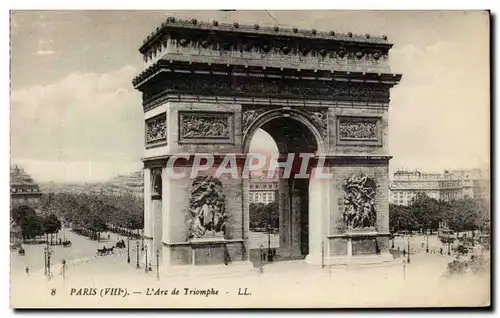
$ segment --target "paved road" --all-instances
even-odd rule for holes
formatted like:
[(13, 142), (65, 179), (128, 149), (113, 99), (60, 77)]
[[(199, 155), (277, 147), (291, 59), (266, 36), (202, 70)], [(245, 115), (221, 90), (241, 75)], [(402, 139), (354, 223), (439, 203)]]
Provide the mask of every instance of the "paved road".
[[(323, 268), (307, 264), (301, 261), (280, 262), (266, 267), (262, 273), (256, 270), (232, 275), (211, 275), (180, 277), (160, 276), (159, 282), (153, 272), (146, 274), (123, 261), (122, 256), (114, 256), (84, 265), (69, 274), (65, 282), (59, 276), (48, 281), (41, 275), (37, 277), (24, 277), (25, 284), (18, 284), (19, 287), (29, 284), (40, 297), (26, 300), (26, 290), (22, 288), (14, 289), (12, 299), (18, 299), (17, 303), (30, 303), (34, 301), (43, 306), (54, 304), (58, 306), (102, 306), (106, 303), (110, 306), (159, 306), (163, 307), (190, 306), (236, 306), (245, 308), (262, 304), (281, 307), (301, 307), (306, 304), (317, 307), (402, 306), (430, 306), (484, 305), (488, 303), (488, 289), (489, 275), (475, 276), (458, 276), (452, 279), (443, 277), (447, 259), (434, 257), (424, 254), (415, 256), (411, 263), (404, 267), (402, 262), (389, 266), (378, 267), (374, 266), (337, 268)], [(223, 297), (145, 297), (144, 292), (148, 287), (177, 288), (182, 291), (186, 288), (207, 289), (216, 288)], [(117, 286), (130, 289), (130, 298), (70, 297), (68, 291), (71, 286), (102, 287)], [(237, 294), (240, 287), (246, 287), (252, 295), (243, 297)], [(50, 296), (49, 291), (53, 288), (57, 288), (57, 297)], [(136, 290), (144, 294), (133, 295)]]
[[(118, 240), (122, 238), (121, 236), (111, 233), (103, 233), (102, 237), (103, 239), (99, 242), (91, 240), (87, 237), (73, 233), (70, 229), (62, 229), (59, 235), (62, 239), (65, 237), (72, 242), (72, 246), (66, 248), (59, 245), (55, 245), (50, 247), (52, 251), (51, 264), (61, 264), (63, 259), (69, 262), (73, 260), (84, 259), (96, 256), (97, 248), (102, 249), (103, 246), (110, 247), (114, 246)], [(32, 273), (43, 269), (45, 256), (44, 253), (45, 244), (23, 244), (26, 252), (25, 256), (20, 256), (17, 251), (11, 252), (11, 272), (24, 272), (27, 265)], [(131, 248), (131, 252), (135, 252), (135, 248)], [(110, 235), (110, 240), (107, 239), (108, 234)], [(131, 247), (136, 246), (132, 243)]]
[[(399, 236), (395, 237), (394, 244), (394, 248), (396, 249), (400, 248), (401, 252), (404, 249), (408, 250), (408, 237), (410, 240), (410, 251), (413, 253), (425, 253), (427, 245), (426, 240), (426, 236), (422, 235), (414, 235), (410, 237), (406, 236)], [(429, 236), (429, 251), (434, 251), (439, 254), (440, 248), (443, 248), (443, 253), (447, 253), (448, 249), (447, 244), (442, 244), (437, 235)], [(456, 240), (452, 246), (456, 247), (459, 243)], [(392, 245), (392, 242), (389, 243)]]

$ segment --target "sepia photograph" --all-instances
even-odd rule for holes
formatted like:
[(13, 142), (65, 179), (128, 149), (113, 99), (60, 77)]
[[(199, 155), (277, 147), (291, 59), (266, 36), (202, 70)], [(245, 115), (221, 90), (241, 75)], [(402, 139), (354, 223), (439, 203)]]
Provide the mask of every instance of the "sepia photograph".
[(227, 10), (10, 10), (10, 308), (69, 308), (173, 309), (230, 308), (334, 309), (491, 307), (491, 254), (490, 44), (490, 11), (262, 10)]

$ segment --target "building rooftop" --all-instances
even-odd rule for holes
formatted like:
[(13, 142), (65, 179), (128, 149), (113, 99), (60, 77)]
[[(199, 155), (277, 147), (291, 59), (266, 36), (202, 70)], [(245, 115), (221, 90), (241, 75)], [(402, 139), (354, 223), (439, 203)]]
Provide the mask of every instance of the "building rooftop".
[(422, 172), (418, 170), (411, 171), (405, 170), (400, 170), (396, 171), (393, 175), (393, 181), (429, 181), (433, 180), (438, 181), (470, 179), (481, 179), (488, 178), (488, 172), (484, 171), (481, 169), (471, 169), (469, 170), (446, 170), (442, 173), (430, 173)]
[(146, 82), (157, 75), (170, 76), (175, 73), (224, 74), (244, 74), (254, 77), (263, 72), (268, 75), (307, 78), (335, 78), (364, 81), (392, 86), (399, 82), (401, 75), (391, 73), (387, 54), (394, 44), (389, 43), (386, 36), (358, 35), (351, 33), (338, 33), (332, 30), (323, 31), (317, 30), (304, 30), (296, 28), (283, 28), (276, 26), (244, 25), (237, 22), (229, 24), (216, 21), (202, 22), (195, 19), (183, 20), (170, 17), (145, 39), (139, 49), (145, 64), (143, 70), (132, 80), (134, 87), (139, 88)]
[(154, 31), (144, 39), (139, 51), (144, 54), (150, 46), (154, 45), (167, 31), (173, 31), (185, 29), (194, 31), (211, 32), (216, 35), (218, 33), (231, 33), (235, 35), (243, 35), (247, 34), (268, 36), (279, 38), (286, 38), (308, 40), (313, 40), (332, 41), (350, 43), (365, 43), (378, 44), (389, 48), (393, 46), (388, 40), (386, 35), (375, 36), (368, 34), (360, 35), (349, 32), (345, 34), (335, 32), (334, 30), (324, 31), (320, 31), (315, 29), (307, 30), (295, 28), (281, 28), (277, 26), (272, 27), (268, 26), (261, 26), (257, 24), (251, 25), (244, 25), (236, 21), (231, 24), (225, 23), (221, 23), (215, 20), (210, 22), (199, 21), (196, 19), (186, 20), (169, 17)]
[(14, 189), (20, 188), (32, 190), (28, 192), (39, 192), (39, 185), (34, 181), (32, 177), (27, 174), (22, 167), (15, 165), (10, 168), (10, 181), (11, 191), (16, 192)]

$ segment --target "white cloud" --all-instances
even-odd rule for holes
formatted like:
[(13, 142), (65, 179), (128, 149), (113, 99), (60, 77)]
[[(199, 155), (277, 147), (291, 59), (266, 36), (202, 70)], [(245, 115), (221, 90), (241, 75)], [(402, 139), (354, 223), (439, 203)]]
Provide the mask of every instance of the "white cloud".
[(33, 55), (37, 55), (42, 56), (52, 55), (56, 53), (55, 51), (51, 50), (39, 50), (35, 52), (34, 51)]
[(391, 91), (389, 134), (389, 143), (391, 154), (395, 157), (390, 164), (394, 167), (410, 167), (436, 171), (446, 168), (465, 168), (481, 166), (489, 162), (489, 121), (490, 117), (489, 90), (489, 72), (487, 58), (488, 48), (485, 42), (479, 42), (475, 45), (469, 41), (441, 42), (418, 48), (412, 45), (407, 45), (393, 50), (391, 63), (395, 72), (403, 73), (403, 81)]
[[(45, 86), (36, 86), (14, 91), (11, 97), (11, 156), (15, 161), (23, 160), (32, 166), (34, 177), (38, 176), (44, 179), (53, 175), (55, 180), (69, 176), (73, 178), (80, 173), (82, 179), (97, 178), (101, 175), (113, 175), (120, 172), (120, 167), (137, 164), (142, 154), (143, 140), (143, 118), (140, 93), (133, 89), (131, 79), (138, 73), (135, 68), (127, 66), (105, 74), (85, 73), (74, 73), (55, 83)], [(56, 167), (71, 164), (75, 167), (80, 166), (86, 162), (94, 163), (101, 168), (91, 173), (85, 168), (71, 168), (71, 173), (63, 173)], [(102, 170), (107, 167), (106, 173), (96, 173)]]

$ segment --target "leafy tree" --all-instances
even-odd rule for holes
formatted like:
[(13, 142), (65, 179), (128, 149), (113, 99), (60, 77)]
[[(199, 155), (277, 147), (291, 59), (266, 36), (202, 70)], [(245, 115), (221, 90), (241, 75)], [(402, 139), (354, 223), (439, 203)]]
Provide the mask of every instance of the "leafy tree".
[(467, 198), (451, 202), (450, 207), (447, 212), (448, 212), (447, 217), (448, 226), (457, 233), (464, 231), (471, 231), (475, 229), (477, 225), (477, 209), (476, 204), (473, 199)]
[(389, 220), (391, 231), (394, 233), (401, 231), (407, 231), (411, 233), (419, 227), (417, 219), (411, 208), (406, 206), (389, 204)]
[(250, 210), (250, 229), (263, 228), (267, 229), (270, 228), (279, 228), (279, 207), (277, 202), (273, 202), (268, 204), (258, 203), (251, 203), (249, 208)]
[(22, 236), (23, 236), (23, 240), (29, 239), (33, 239), (40, 235), (44, 234), (43, 222), (42, 218), (35, 214), (30, 216), (25, 219), (21, 226)]
[(52, 242), (53, 234), (57, 233), (61, 228), (61, 223), (57, 216), (55, 214), (51, 214), (44, 218), (42, 222), (43, 222), (44, 233), (46, 234), (50, 234), (50, 240), (52, 244)]
[(433, 227), (437, 229), (438, 221), (438, 214), (440, 207), (438, 201), (428, 196), (423, 192), (417, 194), (411, 201), (410, 207), (419, 226), (422, 232), (429, 230), (432, 234)]

